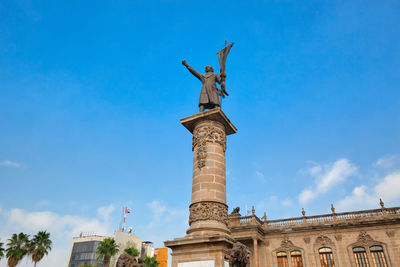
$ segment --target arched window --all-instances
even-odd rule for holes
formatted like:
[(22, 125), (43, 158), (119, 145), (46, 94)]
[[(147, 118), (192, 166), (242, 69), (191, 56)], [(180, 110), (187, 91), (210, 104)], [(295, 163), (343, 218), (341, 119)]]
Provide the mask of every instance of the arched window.
[(334, 262), (332, 253), (332, 249), (327, 247), (322, 247), (324, 248), (320, 248), (319, 251), (321, 266), (324, 267), (334, 267)]
[(370, 248), (370, 252), (371, 252), (374, 265), (374, 267), (387, 267), (386, 261), (385, 259), (384, 252), (382, 246), (377, 246), (377, 245), (375, 246), (371, 246)]
[(292, 267), (303, 267), (302, 260), (301, 252), (296, 250), (297, 251), (293, 251), (289, 254), (291, 255)]
[(286, 252), (278, 252), (277, 255), (278, 267), (288, 267), (288, 263), (287, 254)]
[(366, 251), (364, 247), (356, 247), (352, 249), (354, 250), (353, 251), (354, 255), (357, 266), (358, 267), (369, 267), (366, 254)]

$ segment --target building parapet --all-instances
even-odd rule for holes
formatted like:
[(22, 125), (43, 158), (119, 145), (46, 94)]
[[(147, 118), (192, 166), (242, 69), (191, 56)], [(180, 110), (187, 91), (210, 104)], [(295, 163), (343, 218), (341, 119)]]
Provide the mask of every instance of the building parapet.
[(377, 220), (385, 218), (400, 217), (400, 207), (394, 207), (390, 208), (375, 209), (339, 213), (332, 212), (331, 214), (327, 214), (311, 216), (306, 216), (283, 219), (271, 220), (266, 220), (266, 215), (261, 219), (254, 214), (249, 216), (241, 216), (237, 214), (229, 216), (229, 227), (235, 227), (248, 226), (252, 225), (261, 227), (265, 229), (273, 229), (298, 226), (301, 227), (310, 224), (330, 224), (341, 223), (350, 221), (369, 220)]

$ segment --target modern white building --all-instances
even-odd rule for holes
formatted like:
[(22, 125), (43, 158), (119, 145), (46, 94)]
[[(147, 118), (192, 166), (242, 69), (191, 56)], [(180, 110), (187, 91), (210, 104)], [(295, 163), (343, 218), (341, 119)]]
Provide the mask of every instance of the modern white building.
[[(103, 261), (97, 261), (97, 255), (96, 251), (99, 243), (103, 241), (108, 236), (100, 236), (92, 234), (82, 234), (78, 237), (73, 237), (69, 260), (67, 267), (77, 267), (83, 264), (88, 263), (94, 265), (104, 266)], [(141, 240), (138, 236), (125, 232), (117, 231), (114, 232), (114, 239), (119, 247), (119, 253), (111, 258), (111, 266), (115, 266), (117, 260), (119, 256), (123, 253), (126, 248), (134, 247), (141, 253), (141, 257), (144, 253), (147, 255), (149, 249), (144, 249), (148, 246), (143, 246)], [(153, 250), (153, 256), (154, 254), (154, 248)]]

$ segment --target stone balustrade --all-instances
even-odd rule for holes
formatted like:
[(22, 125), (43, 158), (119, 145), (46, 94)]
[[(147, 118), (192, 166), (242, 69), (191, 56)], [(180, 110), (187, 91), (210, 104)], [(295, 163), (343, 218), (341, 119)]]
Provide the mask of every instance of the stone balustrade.
[(255, 215), (245, 216), (233, 215), (229, 216), (229, 226), (232, 227), (236, 226), (253, 225), (257, 225), (268, 229), (290, 227), (300, 227), (309, 224), (326, 224), (341, 223), (345, 221), (354, 220), (373, 220), (378, 219), (383, 217), (400, 216), (400, 207), (393, 207), (389, 208), (366, 210), (349, 212), (337, 213), (326, 214), (322, 215), (310, 216), (305, 216), (292, 218), (273, 220), (268, 220), (264, 221)]

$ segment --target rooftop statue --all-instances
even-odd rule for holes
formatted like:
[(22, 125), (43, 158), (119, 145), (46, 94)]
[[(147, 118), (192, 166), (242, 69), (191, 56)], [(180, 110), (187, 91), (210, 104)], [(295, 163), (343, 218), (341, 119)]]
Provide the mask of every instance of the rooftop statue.
[[(200, 94), (199, 103), (199, 107), (201, 113), (206, 109), (211, 109), (222, 106), (219, 100), (219, 96), (223, 98), (228, 95), (225, 86), (226, 73), (225, 72), (225, 64), (227, 56), (230, 50), (234, 43), (227, 45), (227, 42), (225, 40), (225, 47), (218, 52), (218, 56), (220, 65), (220, 74), (216, 74), (211, 66), (205, 66), (205, 74), (200, 74), (184, 60), (182, 62), (183, 65), (197, 78), (203, 83)], [(221, 88), (218, 88), (216, 83), (219, 83)]]

